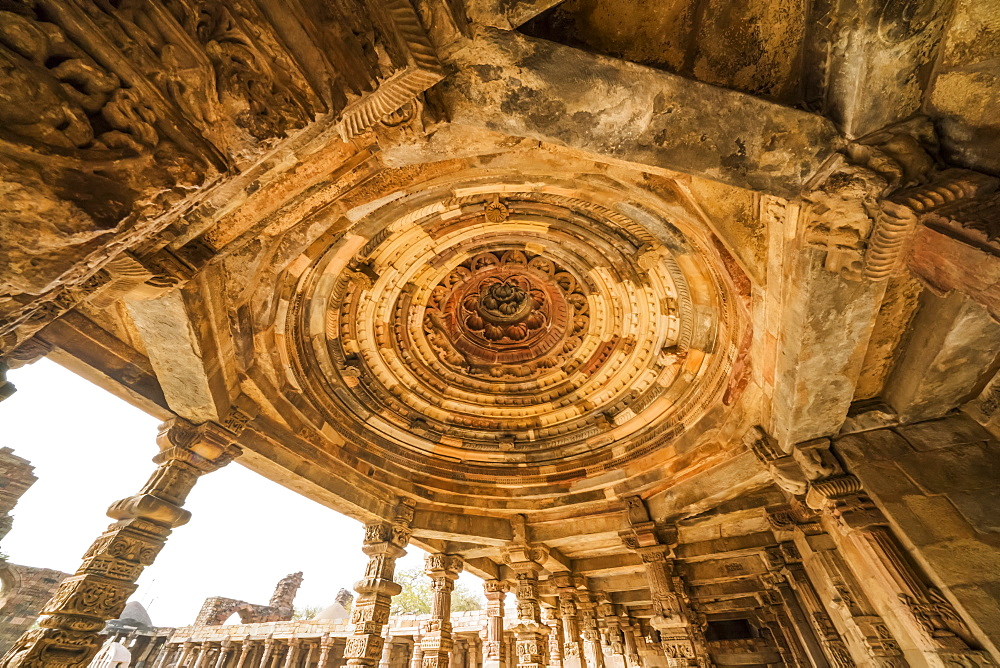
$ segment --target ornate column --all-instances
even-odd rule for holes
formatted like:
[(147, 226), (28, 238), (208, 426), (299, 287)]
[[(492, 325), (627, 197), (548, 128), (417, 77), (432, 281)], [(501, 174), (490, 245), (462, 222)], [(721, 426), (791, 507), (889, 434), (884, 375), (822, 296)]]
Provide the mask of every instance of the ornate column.
[(620, 621), (625, 647), (625, 651), (626, 665), (630, 668), (640, 668), (641, 665), (638, 647), (635, 634), (635, 626), (631, 618), (626, 614), (621, 614)]
[(240, 654), (235, 668), (244, 668), (249, 656), (252, 646), (252, 642), (249, 635), (242, 640), (241, 645)]
[(222, 640), (220, 644), (218, 656), (214, 668), (223, 668), (227, 661), (230, 650), (233, 642), (228, 638), (227, 639)]
[(160, 657), (156, 663), (155, 668), (162, 668), (170, 663), (177, 651), (177, 645), (166, 645)]
[[(811, 555), (810, 564), (811, 571), (807, 577), (804, 562), (800, 565), (803, 571), (796, 581), (809, 583), (811, 591), (813, 579), (825, 587), (824, 601), (829, 603), (829, 614), (825, 605), (818, 602), (813, 614), (814, 620), (832, 626), (830, 615), (836, 615), (846, 630), (841, 642), (849, 648), (852, 661), (860, 665), (872, 665), (878, 668), (904, 668), (909, 665), (904, 658), (897, 642), (881, 617), (875, 611), (865, 592), (854, 579), (833, 539), (821, 526), (816, 515), (803, 504), (796, 500), (794, 505), (774, 507), (767, 510), (767, 518), (777, 535), (794, 533), (801, 546)], [(838, 653), (834, 646), (829, 657)]]
[(471, 637), (466, 640), (467, 648), (465, 666), (465, 668), (479, 668), (479, 658), (480, 652), (476, 642), (476, 637)]
[(284, 664), (284, 668), (294, 668), (301, 646), (301, 641), (294, 635), (288, 640), (288, 649)]
[(789, 579), (788, 573), (785, 567), (785, 560), (779, 548), (767, 548), (764, 553), (764, 559), (768, 567), (769, 571), (760, 578), (763, 585), (776, 594), (792, 622), (792, 629), (806, 654), (810, 665), (816, 668), (826, 668), (829, 664), (814, 630), (814, 625), (804, 612)]
[(363, 550), (370, 559), (364, 578), (354, 585), (359, 594), (352, 608), (351, 621), (354, 627), (347, 641), (344, 655), (348, 666), (373, 668), (379, 660), (383, 646), (382, 629), (388, 621), (391, 597), (401, 592), (401, 586), (392, 581), (396, 560), (405, 555), (404, 547), (408, 544), (414, 504), (406, 499), (398, 503), (393, 522), (382, 521), (366, 525)]
[(324, 633), (320, 640), (320, 655), (317, 668), (328, 668), (330, 657), (334, 642), (334, 638), (329, 635), (329, 633)]
[(409, 668), (422, 668), (423, 664), (423, 657), (422, 636), (414, 636), (413, 641), (413, 650), (410, 662)]
[(883, 590), (882, 601), (891, 601), (892, 605), (883, 604), (894, 619), (915, 642), (932, 664), (980, 666), (993, 664), (987, 653), (970, 647), (971, 636), (957, 612), (943, 596), (925, 583), (897, 542), (888, 525), (888, 521), (863, 490), (860, 482), (854, 475), (839, 475), (811, 482), (805, 500), (811, 508), (821, 512), (841, 550), (856, 553)]
[(804, 668), (811, 665), (805, 657), (796, 637), (792, 625), (781, 606), (780, 598), (776, 592), (766, 589), (758, 592), (756, 596), (760, 605), (757, 609), (759, 617), (766, 622), (775, 638), (786, 665), (795, 668)]
[(624, 640), (620, 625), (620, 620), (614, 606), (606, 594), (599, 594), (598, 613), (605, 623), (609, 648), (608, 652), (612, 660), (618, 664), (616, 668), (625, 668), (625, 655)]
[(587, 665), (593, 668), (604, 668), (605, 664), (596, 614), (596, 607), (589, 593), (585, 591), (578, 594), (578, 605), (580, 612), (582, 632), (586, 661)]
[(392, 647), (391, 636), (390, 636), (387, 627), (383, 647), (378, 664), (378, 668), (390, 668), (391, 662), (391, 655)]
[(580, 636), (576, 602), (576, 590), (572, 575), (568, 573), (556, 573), (550, 579), (558, 591), (559, 605), (559, 614), (563, 630), (562, 647), (563, 668), (582, 668), (584, 655), (583, 646)]
[[(626, 546), (639, 554), (643, 563), (652, 598), (655, 615), (651, 623), (659, 633), (661, 644), (669, 666), (704, 666), (710, 663), (706, 648), (700, 640), (700, 635), (693, 622), (691, 613), (673, 579), (674, 564), (670, 547), (661, 540), (642, 500), (638, 497), (625, 498), (626, 518), (631, 528), (618, 533)], [(670, 534), (667, 544), (676, 542), (676, 531), (665, 532)]]
[(315, 643), (309, 642), (307, 646), (307, 650), (305, 659), (304, 664), (307, 668), (311, 666), (313, 657), (314, 651), (316, 647)]
[(273, 634), (269, 634), (265, 639), (263, 643), (263, 650), (258, 668), (268, 668), (272, 655), (274, 652), (274, 642)]
[(541, 562), (547, 557), (547, 552), (544, 548), (531, 547), (524, 543), (510, 545), (504, 552), (504, 560), (516, 573), (517, 623), (513, 629), (516, 638), (517, 668), (541, 668), (545, 666), (546, 642), (545, 636), (549, 629), (541, 622), (541, 611), (538, 599), (538, 573), (542, 570)]
[(203, 668), (205, 665), (211, 650), (211, 643), (206, 641), (201, 643), (199, 651), (193, 668)]
[(86, 666), (101, 647), (99, 634), (107, 620), (117, 618), (136, 587), (135, 583), (145, 567), (152, 564), (173, 528), (183, 525), (190, 519), (190, 513), (181, 507), (199, 476), (222, 467), (242, 452), (234, 443), (236, 434), (212, 422), (197, 426), (176, 417), (162, 425), (156, 440), (161, 452), (152, 460), (159, 466), (138, 494), (112, 504), (107, 513), (115, 521), (84, 555), (83, 562), (75, 574), (64, 581), (42, 611), (38, 628), (26, 632), (0, 661), (1, 668), (45, 666), (49, 668)]
[(451, 609), (451, 594), (454, 588), (454, 583), (462, 569), (462, 560), (456, 556), (443, 554), (430, 554), (425, 558), (425, 572), (431, 578), (433, 595), (431, 609), (431, 618), (427, 623), (422, 639), (424, 668), (448, 668), (453, 644), (452, 638)]
[(484, 585), (484, 592), (487, 602), (486, 610), (487, 616), (483, 646), (483, 668), (505, 668), (504, 637), (504, 600), (508, 587), (506, 583), (499, 580), (485, 580)]
[(549, 627), (550, 631), (548, 639), (548, 662), (549, 668), (562, 668), (562, 643), (563, 633), (561, 621), (556, 613), (556, 609), (549, 605), (542, 607), (542, 621)]

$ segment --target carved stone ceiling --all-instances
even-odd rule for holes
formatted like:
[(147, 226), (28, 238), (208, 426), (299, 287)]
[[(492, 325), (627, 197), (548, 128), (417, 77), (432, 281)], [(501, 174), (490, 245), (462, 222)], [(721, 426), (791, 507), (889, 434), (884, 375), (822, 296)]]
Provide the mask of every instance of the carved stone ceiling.
[[(245, 465), (362, 521), (390, 516), (399, 494), (416, 501), (415, 542), (464, 555), (481, 573), (497, 575), (498, 549), (514, 538), (516, 514), (528, 514), (530, 538), (551, 547), (550, 560), (588, 561), (615, 555), (617, 565), (560, 565), (606, 578), (607, 591), (631, 591), (635, 564), (618, 537), (623, 498), (640, 494), (659, 523), (729, 508), (758, 533), (767, 532), (762, 508), (780, 497), (741, 437), (759, 423), (782, 449), (834, 434), (854, 419), (852, 401), (885, 399), (910, 420), (938, 417), (976, 397), (996, 368), (996, 206), (996, 10), (977, 12), (976, 3), (864, 0), (858, 3), (553, 0), (225, 0), (0, 0), (0, 351), (10, 367), (50, 355), (153, 414), (216, 422), (241, 432)], [(954, 326), (963, 336), (927, 335)]]

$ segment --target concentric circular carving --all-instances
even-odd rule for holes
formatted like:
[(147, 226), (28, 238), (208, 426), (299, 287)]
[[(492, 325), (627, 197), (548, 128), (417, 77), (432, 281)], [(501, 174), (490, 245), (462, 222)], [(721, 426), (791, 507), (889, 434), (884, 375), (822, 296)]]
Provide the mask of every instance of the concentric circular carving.
[(395, 203), (367, 216), (346, 233), (301, 263), (289, 302), (282, 341), (294, 389), (316, 406), (324, 433), (392, 475), (430, 487), (449, 487), (464, 479), (463, 494), (477, 494), (477, 485), (515, 484), (528, 496), (555, 482), (599, 474), (670, 443), (722, 396), (735, 353), (732, 303), (704, 251), (668, 222), (636, 209), (634, 216), (586, 200), (536, 188), (521, 191), (509, 184), (471, 194), (425, 191), (423, 200)]

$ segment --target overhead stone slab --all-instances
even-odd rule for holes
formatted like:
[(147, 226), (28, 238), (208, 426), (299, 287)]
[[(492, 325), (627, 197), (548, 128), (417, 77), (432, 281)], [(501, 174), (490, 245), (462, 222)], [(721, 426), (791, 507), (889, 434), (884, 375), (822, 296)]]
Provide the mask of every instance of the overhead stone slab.
[(442, 91), (453, 123), (478, 126), (516, 136), (529, 137), (585, 150), (611, 159), (640, 164), (650, 168), (686, 173), (740, 187), (793, 197), (837, 148), (840, 140), (832, 124), (821, 117), (653, 69), (510, 32), (486, 28), (451, 60), (458, 71), (443, 82)]

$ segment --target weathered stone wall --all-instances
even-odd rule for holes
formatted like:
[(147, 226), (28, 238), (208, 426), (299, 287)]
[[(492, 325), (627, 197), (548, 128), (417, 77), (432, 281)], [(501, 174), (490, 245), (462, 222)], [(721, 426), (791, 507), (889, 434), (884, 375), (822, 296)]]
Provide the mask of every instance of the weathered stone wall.
[(942, 419), (845, 436), (836, 442), (836, 450), (889, 520), (914, 561), (970, 624), (973, 635), (995, 656), (1000, 642), (1000, 442), (973, 420), (963, 415), (954, 415)]
[(0, 449), (0, 541), (10, 531), (12, 519), (9, 514), (24, 493), (37, 479), (33, 474), (33, 468), (28, 461), (13, 454), (12, 448), (4, 447)]
[(70, 575), (56, 570), (30, 567), (0, 562), (0, 621), (0, 655), (6, 652), (22, 633), (31, 627), (45, 603), (52, 597), (61, 582)]

